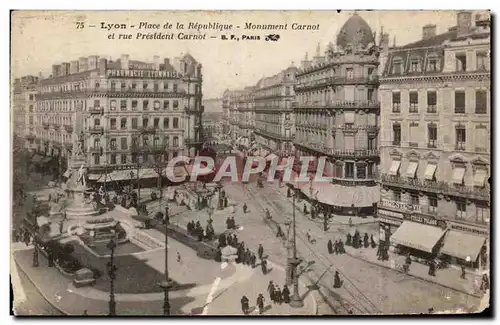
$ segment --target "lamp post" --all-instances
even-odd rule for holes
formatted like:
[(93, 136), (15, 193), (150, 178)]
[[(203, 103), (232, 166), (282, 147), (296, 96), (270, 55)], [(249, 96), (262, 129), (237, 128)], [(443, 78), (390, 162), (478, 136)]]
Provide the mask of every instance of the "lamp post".
[(165, 226), (165, 270), (164, 275), (165, 273), (165, 279), (159, 283), (159, 286), (163, 289), (164, 293), (164, 295), (163, 314), (166, 316), (170, 315), (169, 291), (171, 284), (169, 280), (168, 269), (168, 237), (167, 233), (168, 229), (168, 223), (166, 223)]
[[(286, 248), (287, 250), (287, 259), (289, 260), (293, 258), (293, 254), (291, 241), (290, 236), (290, 229), (291, 223), (288, 217), (284, 224), (287, 228)], [(287, 285), (291, 285), (293, 280), (292, 277), (293, 273), (292, 271), (291, 264), (287, 262), (286, 271), (286, 283)]]
[(295, 209), (295, 205), (296, 193), (294, 189), (293, 198), (293, 208), (292, 231), (293, 242), (292, 240), (293, 253), (292, 257), (288, 259), (288, 264), (292, 274), (293, 282), (293, 292), (290, 303), (290, 306), (297, 308), (304, 306), (302, 299), (299, 294), (298, 281), (299, 276), (297, 270), (298, 265), (303, 261), (297, 257), (296, 240), (296, 226)]
[(116, 247), (116, 243), (114, 239), (111, 239), (109, 243), (107, 244), (107, 248), (111, 250), (110, 260), (107, 265), (108, 269), (108, 273), (110, 280), (110, 284), (109, 307), (109, 315), (112, 316), (116, 315), (116, 307), (114, 287), (114, 281), (116, 277), (116, 273), (117, 269), (114, 264), (114, 251)]

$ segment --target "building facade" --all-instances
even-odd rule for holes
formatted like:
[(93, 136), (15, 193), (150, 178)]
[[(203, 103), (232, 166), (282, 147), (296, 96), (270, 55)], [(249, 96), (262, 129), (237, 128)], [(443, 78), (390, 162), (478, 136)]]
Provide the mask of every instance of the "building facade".
[(400, 247), (431, 254), (441, 253), (453, 260), (470, 262), (477, 267), (485, 257), (485, 239), (489, 233), (490, 211), (490, 196), (489, 177), (491, 172), (490, 121), (490, 23), (489, 16), (478, 15), (474, 16), (469, 12), (459, 12), (457, 16), (457, 25), (442, 34), (436, 34), (436, 25), (424, 25), (422, 40), (397, 48), (392, 48), (384, 59), (384, 69), (380, 87), (381, 113), (380, 153), (381, 157), (380, 171), (381, 199), (378, 209), (381, 231), (381, 240)]
[(157, 55), (151, 63), (131, 60), (128, 55), (122, 55), (120, 59), (114, 61), (96, 56), (85, 57), (53, 66), (51, 76), (40, 81), (36, 110), (36, 138), (39, 142), (39, 148), (52, 155), (68, 156), (77, 137), (83, 138), (88, 167), (91, 172), (98, 171), (105, 167), (109, 170), (125, 168), (138, 164), (147, 165), (157, 159), (165, 160), (181, 154), (193, 156), (201, 146), (202, 88), (202, 67), (191, 55), (187, 54), (172, 60), (165, 58), (162, 63)]
[[(375, 44), (375, 35), (367, 23), (358, 15), (354, 14), (345, 23), (337, 36), (336, 44), (330, 43), (322, 56), (319, 44), (314, 58), (309, 60), (307, 54), (296, 77), (297, 81), (295, 88), (297, 102), (294, 108), (296, 130), (294, 144), (297, 157), (304, 156), (327, 157), (324, 174), (333, 178), (333, 183), (320, 189), (314, 189), (314, 185), (304, 194), (332, 208), (336, 213), (347, 214), (373, 214), (379, 198), (379, 190), (376, 184), (376, 173), (379, 157), (377, 138), (379, 129), (378, 73), (380, 49), (382, 44)], [(316, 171), (316, 161), (310, 164), (310, 172)], [(382, 41), (388, 42), (388, 35), (382, 34)]]
[(237, 112), (238, 116), (237, 121), (238, 136), (237, 137), (236, 144), (240, 146), (245, 149), (245, 150), (249, 148), (254, 138), (254, 87), (245, 87), (239, 94), (236, 100)]
[(222, 96), (222, 113), (223, 111), (222, 118), (222, 133), (224, 136), (229, 136), (231, 127), (230, 120), (231, 95), (231, 91), (228, 89), (226, 90), (225, 90)]
[(261, 79), (257, 84), (255, 88), (254, 98), (255, 102), (255, 129), (256, 143), (263, 148), (280, 156), (290, 156), (293, 152), (293, 138), (295, 133), (293, 108), (292, 107), (295, 96), (294, 86), (296, 81), (295, 77), (297, 73), (298, 69), (293, 65), (273, 76)]
[(25, 76), (19, 79), (15, 79), (13, 89), (13, 109), (12, 113), (13, 121), (13, 132), (19, 139), (23, 139), (22, 142), (27, 149), (35, 149), (35, 118), (36, 96), (37, 88), (39, 80), (39, 77), (31, 76)]

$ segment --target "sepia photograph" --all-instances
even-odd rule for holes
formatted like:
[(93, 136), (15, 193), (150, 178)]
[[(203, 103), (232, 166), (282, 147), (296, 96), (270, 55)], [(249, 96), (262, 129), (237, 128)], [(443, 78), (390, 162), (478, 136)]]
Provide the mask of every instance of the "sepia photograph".
[(17, 316), (343, 316), (477, 314), (490, 309), (491, 233), (491, 12), (487, 10), (413, 10), (175, 11), (74, 11), (12, 10), (10, 16), (10, 117), (11, 151), (10, 282), (13, 294), (12, 313)]

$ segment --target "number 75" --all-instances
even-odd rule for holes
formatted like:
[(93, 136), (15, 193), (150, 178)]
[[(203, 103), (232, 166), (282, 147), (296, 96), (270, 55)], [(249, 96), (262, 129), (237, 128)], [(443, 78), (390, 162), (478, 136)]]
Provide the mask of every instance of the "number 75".
[(84, 23), (82, 22), (76, 22), (76, 28), (79, 29), (83, 29), (84, 27)]

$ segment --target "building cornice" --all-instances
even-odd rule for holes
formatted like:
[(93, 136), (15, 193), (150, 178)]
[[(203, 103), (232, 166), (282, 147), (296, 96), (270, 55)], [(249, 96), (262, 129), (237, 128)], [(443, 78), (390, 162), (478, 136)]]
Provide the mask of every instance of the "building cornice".
[(470, 73), (452, 73), (433, 75), (406, 76), (390, 77), (384, 77), (380, 78), (380, 84), (397, 84), (411, 82), (445, 82), (468, 81), (468, 80), (473, 81), (490, 80), (491, 76), (490, 72), (472, 72)]

